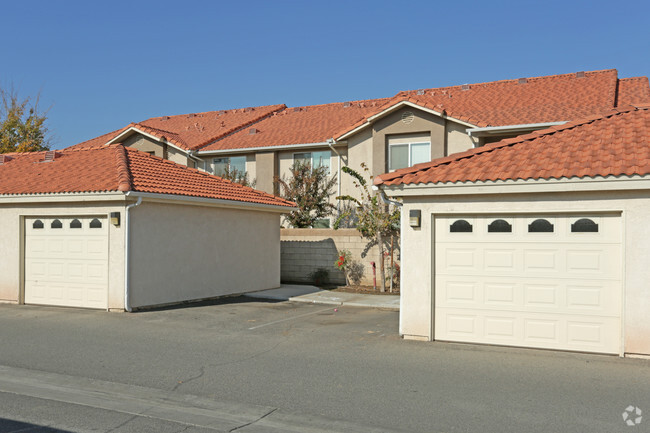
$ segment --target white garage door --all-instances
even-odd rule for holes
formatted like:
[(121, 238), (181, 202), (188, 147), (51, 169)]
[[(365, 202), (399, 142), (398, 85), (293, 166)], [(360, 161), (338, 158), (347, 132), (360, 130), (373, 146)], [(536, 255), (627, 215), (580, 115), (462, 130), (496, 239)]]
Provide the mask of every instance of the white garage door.
[(481, 343), (618, 354), (620, 346), (622, 284), (621, 221), (617, 215), (550, 215), (476, 216), (437, 217), (435, 223), (434, 338), (438, 340)]
[(106, 309), (107, 305), (108, 283), (108, 229), (106, 219), (99, 217), (45, 217), (45, 218), (25, 218), (25, 303), (34, 304)]

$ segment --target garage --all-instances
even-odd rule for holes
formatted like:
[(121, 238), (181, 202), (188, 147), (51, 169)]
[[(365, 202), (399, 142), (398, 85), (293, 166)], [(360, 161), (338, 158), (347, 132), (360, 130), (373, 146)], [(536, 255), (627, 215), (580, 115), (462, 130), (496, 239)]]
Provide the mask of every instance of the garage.
[(650, 352), (650, 107), (630, 107), (509, 139), (375, 177), (374, 184), (380, 194), (401, 204), (401, 285), (399, 333), (406, 339), (518, 347), (648, 357)]
[(101, 216), (76, 216), (72, 217), (55, 216), (51, 217), (25, 217), (25, 279), (25, 304), (34, 304), (106, 309), (108, 304), (108, 232), (106, 218)]
[(280, 215), (295, 209), (295, 204), (266, 193), (120, 145), (116, 144), (93, 149), (38, 152), (0, 156), (0, 250), (0, 302), (129, 312), (143, 309), (280, 287)]
[(619, 354), (622, 287), (621, 280), (621, 223), (618, 215), (547, 215), (541, 214), (505, 215), (473, 215), (440, 216), (435, 222), (434, 336), (435, 340), (494, 344)]

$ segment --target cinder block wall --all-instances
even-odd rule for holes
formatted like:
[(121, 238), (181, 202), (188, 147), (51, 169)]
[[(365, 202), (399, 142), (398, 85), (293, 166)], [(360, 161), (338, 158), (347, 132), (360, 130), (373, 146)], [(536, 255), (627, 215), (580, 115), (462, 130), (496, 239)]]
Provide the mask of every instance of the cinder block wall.
[[(298, 282), (313, 283), (310, 274), (319, 268), (326, 268), (329, 272), (329, 283), (345, 285), (345, 278), (343, 272), (339, 271), (335, 264), (338, 258), (338, 251), (345, 249), (351, 252), (352, 259), (356, 266), (359, 278), (357, 284), (372, 285), (373, 279), (371, 261), (378, 262), (377, 251), (377, 246), (365, 239), (354, 229), (281, 229), (281, 281), (286, 282)], [(395, 242), (395, 262), (399, 260), (398, 241), (396, 237)], [(388, 272), (389, 260), (386, 260), (386, 269)], [(377, 264), (377, 274), (379, 277), (379, 264)]]

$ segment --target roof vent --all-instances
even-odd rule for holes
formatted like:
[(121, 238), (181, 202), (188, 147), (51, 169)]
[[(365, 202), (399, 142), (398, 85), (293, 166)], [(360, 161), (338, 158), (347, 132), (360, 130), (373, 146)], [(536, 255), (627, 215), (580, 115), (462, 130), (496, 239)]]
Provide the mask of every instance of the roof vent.
[(249, 128), (249, 135), (253, 135), (259, 132), (260, 131), (255, 128), (251, 128), (250, 130)]
[(54, 151), (47, 151), (45, 154), (44, 158), (44, 162), (48, 162), (53, 161), (56, 157), (61, 156), (61, 154)]
[(580, 72), (576, 72), (576, 78), (584, 78), (586, 75), (584, 71), (578, 71)]
[(345, 107), (343, 108), (347, 108), (351, 106), (351, 103), (349, 101), (345, 101), (347, 102), (344, 102), (343, 106)]
[(417, 95), (424, 95), (425, 93), (425, 91), (423, 90), (418, 90), (417, 93)]
[(528, 79), (526, 78), (519, 78), (518, 80), (518, 84), (524, 84), (528, 83)]
[(468, 84), (464, 84), (461, 86), (461, 90), (466, 91), (466, 90), (470, 90), (470, 85)]
[(192, 118), (196, 116), (194, 113), (190, 113), (192, 114), (188, 114), (187, 117), (188, 118)]
[(244, 113), (245, 111), (246, 113), (252, 111), (252, 108), (250, 107), (248, 107), (244, 109)]
[(300, 112), (301, 110), (301, 108), (299, 107), (294, 107), (293, 110), (293, 112)]
[(161, 119), (161, 121), (169, 120), (170, 117), (168, 116), (162, 116)]
[(0, 155), (0, 164), (3, 164), (13, 159), (12, 157), (5, 155)]
[(414, 118), (414, 113), (410, 111), (404, 111), (401, 117), (401, 121), (406, 124), (409, 124), (413, 122)]

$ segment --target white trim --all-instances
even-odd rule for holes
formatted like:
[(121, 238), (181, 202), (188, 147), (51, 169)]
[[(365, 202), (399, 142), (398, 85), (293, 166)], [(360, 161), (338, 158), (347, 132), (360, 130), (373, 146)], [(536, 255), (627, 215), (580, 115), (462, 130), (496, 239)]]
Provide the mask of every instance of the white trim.
[(89, 202), (114, 201), (124, 201), (125, 197), (123, 192), (86, 193), (54, 193), (24, 194), (0, 195), (0, 204), (11, 203), (44, 202), (50, 203), (55, 202), (68, 202), (72, 201)]
[(619, 177), (609, 176), (585, 179), (579, 178), (568, 178), (545, 180), (519, 180), (453, 183), (416, 185), (380, 185), (380, 188), (384, 189), (389, 196), (422, 196), (445, 195), (487, 194), (518, 193), (561, 192), (627, 190), (650, 189), (650, 176)]
[(343, 140), (367, 127), (378, 118), (383, 117), (405, 106), (421, 110), (435, 115), (444, 119), (453, 121), (462, 125), (473, 128), (477, 125), (472, 124), (450, 116), (444, 115), (440, 112), (419, 105), (409, 101), (401, 101), (368, 118), (365, 123), (341, 135), (337, 141)]
[(170, 194), (147, 193), (145, 192), (130, 191), (125, 194), (130, 197), (141, 197), (152, 202), (166, 202), (173, 201), (193, 205), (199, 205), (229, 208), (247, 209), (251, 210), (271, 212), (287, 213), (297, 209), (296, 207), (292, 207), (238, 201), (191, 196), (185, 196)]
[(185, 149), (181, 148), (165, 139), (164, 140), (151, 134), (141, 130), (136, 127), (132, 126), (115, 137), (106, 143), (107, 145), (120, 142), (116, 141), (131, 132), (135, 132), (141, 134), (158, 142), (166, 144), (171, 147), (185, 154), (185, 156), (189, 157), (193, 159), (190, 155), (190, 150)]
[[(295, 144), (285, 145), (269, 146), (245, 148), (239, 148), (205, 151), (198, 150), (198, 156), (207, 156), (232, 153), (254, 153), (259, 151), (276, 150), (286, 150), (317, 147), (329, 147), (331, 143), (325, 142), (321, 142), (317, 143), (311, 143)], [(335, 144), (343, 145), (348, 143), (345, 141), (337, 141)]]
[(567, 123), (567, 121), (559, 121), (557, 122), (534, 123), (530, 124), (518, 124), (499, 126), (476, 128), (468, 128), (466, 131), (470, 137), (473, 136), (477, 136), (477, 137), (503, 133), (511, 131), (514, 132), (518, 132), (524, 130), (534, 130), (545, 129), (554, 126), (562, 125)]

